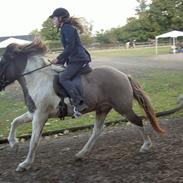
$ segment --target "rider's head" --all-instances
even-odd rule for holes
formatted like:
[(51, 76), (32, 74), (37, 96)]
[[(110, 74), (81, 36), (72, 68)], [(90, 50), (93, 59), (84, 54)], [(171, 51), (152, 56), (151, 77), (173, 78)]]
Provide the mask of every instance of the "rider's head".
[(80, 22), (80, 18), (73, 17), (73, 16), (71, 17), (68, 11), (69, 10), (67, 10), (64, 8), (58, 8), (54, 10), (52, 14), (52, 15), (49, 16), (49, 18), (51, 18), (55, 27), (58, 29), (62, 26), (64, 22), (68, 22), (70, 23), (77, 28), (78, 31), (79, 29), (80, 33), (83, 33), (84, 32), (84, 28), (81, 21)]
[(70, 17), (70, 15), (68, 11), (69, 10), (67, 10), (64, 8), (58, 8), (54, 10), (52, 14), (53, 15), (51, 15), (48, 17), (52, 19), (55, 26), (58, 27), (59, 27), (62, 22), (66, 19)]

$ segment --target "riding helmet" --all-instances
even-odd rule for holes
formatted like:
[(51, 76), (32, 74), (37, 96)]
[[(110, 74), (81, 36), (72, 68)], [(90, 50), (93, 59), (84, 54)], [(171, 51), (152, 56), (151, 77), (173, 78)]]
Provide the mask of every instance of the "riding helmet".
[(63, 18), (68, 17), (70, 16), (70, 15), (68, 11), (69, 10), (67, 10), (64, 8), (58, 8), (54, 10), (52, 14), (53, 15), (48, 16), (51, 18), (56, 17), (65, 17)]

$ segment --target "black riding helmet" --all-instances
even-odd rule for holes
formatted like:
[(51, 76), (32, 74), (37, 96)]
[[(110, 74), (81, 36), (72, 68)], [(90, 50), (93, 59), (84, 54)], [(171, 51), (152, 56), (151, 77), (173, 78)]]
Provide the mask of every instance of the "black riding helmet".
[(69, 12), (64, 8), (58, 8), (54, 10), (52, 14), (52, 15), (49, 16), (49, 18), (58, 17), (66, 17), (66, 18), (70, 16)]

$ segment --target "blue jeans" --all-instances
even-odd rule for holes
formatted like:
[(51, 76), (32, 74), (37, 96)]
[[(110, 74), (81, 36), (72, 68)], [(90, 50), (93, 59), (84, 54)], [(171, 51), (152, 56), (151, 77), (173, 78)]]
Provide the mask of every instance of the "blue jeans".
[(77, 90), (73, 84), (72, 79), (78, 75), (83, 67), (83, 66), (87, 64), (86, 62), (80, 62), (76, 63), (72, 63), (68, 64), (66, 68), (63, 73), (59, 76), (59, 82), (63, 87), (65, 89), (69, 96), (72, 100), (73, 104), (77, 106), (78, 105), (82, 103), (83, 102), (83, 98), (82, 97)]

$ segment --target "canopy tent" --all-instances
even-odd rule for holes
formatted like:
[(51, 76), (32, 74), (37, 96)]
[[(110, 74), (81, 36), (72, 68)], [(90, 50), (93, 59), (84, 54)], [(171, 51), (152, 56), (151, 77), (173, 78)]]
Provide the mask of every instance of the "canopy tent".
[(13, 43), (22, 44), (26, 44), (31, 43), (31, 41), (20, 39), (10, 37), (10, 38), (7, 39), (1, 42), (0, 43), (0, 48), (4, 48), (8, 46), (9, 44)]
[(183, 36), (183, 32), (182, 31), (178, 31), (174, 30), (174, 31), (169, 32), (156, 36), (156, 56), (158, 53), (158, 39), (161, 38), (166, 38), (170, 37), (173, 38), (173, 48), (177, 47), (175, 46), (176, 42), (176, 38), (179, 37)]

